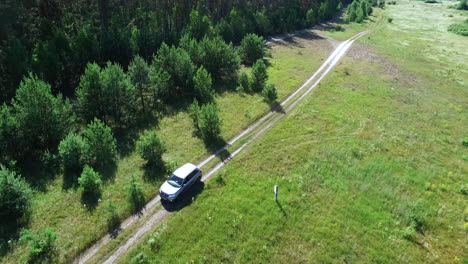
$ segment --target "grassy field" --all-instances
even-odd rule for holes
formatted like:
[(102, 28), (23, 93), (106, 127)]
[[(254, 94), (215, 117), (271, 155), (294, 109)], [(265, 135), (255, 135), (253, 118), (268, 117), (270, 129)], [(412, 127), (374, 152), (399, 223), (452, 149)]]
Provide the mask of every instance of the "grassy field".
[[(468, 149), (462, 142), (467, 137), (468, 105), (468, 60), (465, 38), (447, 32), (446, 26), (458, 20), (461, 11), (446, 9), (447, 3), (431, 5), (418, 1), (397, 1), (397, 5), (388, 6), (384, 11), (378, 11), (367, 25), (343, 25), (344, 31), (324, 32), (333, 37), (344, 39), (367, 26), (374, 31), (359, 42), (312, 94), (263, 137), (248, 147), (211, 180), (192, 205), (177, 213), (164, 225), (159, 227), (119, 262), (124, 263), (145, 259), (152, 263), (433, 263), (468, 263), (467, 247), (468, 217), (467, 197)], [(279, 203), (273, 202), (273, 187), (279, 185)], [(278, 73), (279, 79), (288, 78)]]
[[(118, 213), (121, 219), (128, 217), (131, 213), (126, 194), (125, 188), (132, 174), (136, 175), (137, 180), (142, 186), (147, 200), (156, 195), (165, 176), (144, 171), (143, 161), (131, 147), (129, 152), (120, 155), (115, 173), (103, 186), (101, 201), (95, 209), (90, 209), (83, 206), (80, 201), (81, 194), (77, 188), (67, 188), (60, 174), (42, 190), (37, 190), (34, 197), (31, 219), (28, 228), (34, 232), (38, 232), (48, 227), (59, 234), (56, 243), (59, 252), (60, 262), (69, 262), (73, 256), (93, 243), (107, 232), (107, 220), (106, 209), (103, 204), (108, 201), (113, 201), (117, 208)], [(291, 45), (276, 45), (270, 49), (271, 55), (269, 72), (272, 81), (277, 85), (279, 98), (283, 98), (298, 86), (314, 72), (328, 55), (332, 48), (326, 40), (321, 40), (319, 46), (312, 49), (300, 46), (302, 42), (299, 37), (298, 42)], [(186, 112), (180, 111), (175, 112), (159, 120), (158, 126), (151, 128), (158, 130), (160, 134), (167, 144), (168, 151), (164, 156), (165, 161), (176, 161), (180, 165), (187, 162), (198, 163), (213, 151), (206, 147), (201, 140), (193, 135), (192, 123)], [(249, 95), (226, 91), (217, 96), (216, 100), (220, 108), (224, 124), (222, 131), (222, 137), (227, 141), (267, 111), (269, 107), (260, 95)], [(21, 263), (25, 261), (27, 256), (28, 245), (20, 242), (14, 242), (13, 249), (4, 256), (0, 257), (0, 262), (9, 263)], [(315, 36), (305, 34), (306, 38)], [(301, 61), (297, 65), (294, 61)]]

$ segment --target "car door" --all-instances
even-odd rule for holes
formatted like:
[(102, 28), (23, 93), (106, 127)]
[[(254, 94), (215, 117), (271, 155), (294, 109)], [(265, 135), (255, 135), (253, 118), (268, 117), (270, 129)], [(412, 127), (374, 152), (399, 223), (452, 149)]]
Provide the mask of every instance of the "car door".
[(194, 174), (193, 170), (184, 180), (184, 181), (183, 185), (184, 184), (183, 188), (185, 189), (189, 187), (193, 181), (192, 181)]
[(200, 170), (196, 169), (193, 171), (187, 176), (186, 180), (187, 184), (186, 182), (187, 187), (188, 187), (194, 183), (196, 179), (196, 177), (199, 171)]

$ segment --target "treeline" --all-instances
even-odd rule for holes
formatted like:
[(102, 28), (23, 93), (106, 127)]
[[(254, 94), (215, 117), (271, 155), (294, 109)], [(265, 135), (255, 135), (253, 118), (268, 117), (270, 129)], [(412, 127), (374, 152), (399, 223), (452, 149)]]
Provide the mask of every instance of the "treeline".
[[(7, 164), (13, 161), (21, 162), (30, 158), (40, 157), (44, 162), (56, 153), (58, 144), (68, 133), (80, 131), (81, 127), (97, 119), (114, 130), (123, 130), (133, 127), (139, 120), (157, 111), (159, 106), (178, 103), (195, 99), (202, 103), (213, 102), (215, 92), (211, 82), (216, 81), (220, 83), (237, 80), (237, 73), (240, 67), (240, 57), (236, 49), (230, 44), (225, 43), (219, 36), (211, 37), (203, 37), (200, 41), (185, 35), (176, 47), (163, 43), (152, 58), (150, 64), (137, 54), (129, 64), (127, 72), (120, 64), (109, 62), (102, 66), (96, 63), (89, 63), (80, 77), (73, 104), (60, 94), (54, 95), (51, 85), (40, 79), (35, 74), (29, 73), (21, 82), (15, 96), (9, 104), (3, 104), (0, 110), (0, 163)], [(260, 48), (259, 58), (263, 57), (264, 42), (262, 38), (257, 44)], [(249, 53), (253, 47), (246, 47), (244, 53)]]
[(18, 86), (24, 75), (31, 71), (41, 79), (50, 84), (53, 94), (60, 93), (67, 97), (72, 97), (88, 62), (94, 62), (102, 67), (109, 61), (120, 65), (125, 71), (135, 55), (140, 55), (145, 61), (150, 62), (155, 51), (159, 49), (163, 42), (170, 46), (178, 43), (181, 36), (187, 34), (199, 41), (205, 36), (220, 36), (224, 41), (238, 44), (247, 33), (255, 33), (262, 36), (294, 30), (314, 24), (329, 18), (335, 13), (338, 5), (343, 5), (338, 0), (314, 1), (310, 0), (244, 1), (201, 0), (197, 1), (159, 1), (73, 0), (69, 1), (59, 0), (24, 1), (6, 0), (0, 7), (0, 84), (0, 102), (7, 102), (15, 96)]
[[(198, 40), (187, 35), (183, 36), (177, 45), (168, 46), (164, 42), (148, 64), (139, 54), (130, 62), (126, 72), (120, 64), (109, 62), (103, 66), (96, 63), (89, 63), (80, 77), (78, 86), (72, 102), (60, 94), (54, 95), (50, 85), (31, 73), (24, 77), (20, 84), (15, 96), (9, 104), (3, 104), (0, 110), (0, 164), (24, 165), (24, 161), (40, 161), (46, 165), (56, 165), (53, 161), (57, 159), (57, 149), (62, 140), (68, 140), (69, 136), (83, 131), (83, 127), (94, 122), (101, 122), (113, 131), (123, 131), (137, 127), (137, 125), (168, 105), (186, 105), (195, 100), (197, 104), (214, 104), (215, 90), (213, 83), (226, 86), (230, 83), (239, 83), (237, 91), (249, 93), (262, 93), (270, 103), (276, 99), (276, 87), (266, 84), (268, 78), (263, 58), (266, 54), (265, 41), (262, 37), (248, 33), (241, 42), (240, 48), (234, 48), (232, 44), (228, 44), (219, 36), (210, 37), (206, 36)], [(253, 64), (251, 74), (244, 72), (238, 77), (241, 61), (248, 65)], [(82, 145), (82, 140), (74, 140), (74, 145)], [(100, 156), (116, 156), (107, 153)], [(195, 124), (197, 131), (200, 126)], [(95, 146), (90, 149), (99, 148)]]
[(345, 21), (349, 22), (353, 22), (362, 23), (367, 17), (373, 13), (373, 11), (372, 7), (378, 6), (378, 7), (382, 8), (386, 5), (384, 0), (354, 0), (347, 8), (345, 16)]

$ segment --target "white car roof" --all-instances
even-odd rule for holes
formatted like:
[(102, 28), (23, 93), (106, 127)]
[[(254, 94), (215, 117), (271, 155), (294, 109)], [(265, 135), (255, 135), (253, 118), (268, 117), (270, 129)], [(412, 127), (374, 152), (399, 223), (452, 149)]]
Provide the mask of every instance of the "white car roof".
[(187, 163), (179, 168), (175, 171), (172, 173), (175, 175), (183, 179), (184, 179), (193, 171), (197, 168), (196, 166), (190, 163)]

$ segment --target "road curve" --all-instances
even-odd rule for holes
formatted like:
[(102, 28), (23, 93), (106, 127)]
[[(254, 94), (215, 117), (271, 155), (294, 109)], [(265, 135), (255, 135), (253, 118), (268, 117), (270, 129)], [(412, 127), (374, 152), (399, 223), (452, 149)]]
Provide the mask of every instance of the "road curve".
[[(320, 82), (338, 62), (340, 58), (344, 56), (354, 42), (354, 41), (368, 33), (368, 30), (360, 33), (340, 44), (314, 75), (306, 81), (303, 85), (280, 104), (282, 107), (296, 95), (314, 79), (317, 75), (322, 74), (302, 95), (293, 101), (281, 112), (272, 111), (245, 130), (238, 136), (228, 143), (229, 144), (216, 152), (216, 153), (220, 153), (230, 145), (231, 145), (249, 132), (258, 127), (262, 124), (267, 123), (246, 142), (240, 147), (231, 153), (229, 157), (220, 163), (203, 177), (201, 181), (205, 181), (209, 178), (226, 163), (236, 155), (244, 148), (253, 141), (261, 134), (270, 128), (286, 114), (290, 111), (314, 89)], [(209, 160), (213, 159), (212, 155), (198, 166), (206, 164)], [(264, 121), (273, 116), (274, 114), (278, 115), (268, 122)]]
[[(206, 181), (216, 172), (221, 168), (231, 159), (244, 149), (250, 143), (280, 120), (284, 115), (290, 111), (313, 90), (346, 53), (355, 41), (359, 38), (368, 33), (368, 31), (364, 31), (341, 43), (331, 54), (315, 73), (300, 87), (279, 104), (283, 111), (278, 111), (272, 110), (244, 130), (225, 145), (198, 165), (201, 168), (229, 147), (243, 137), (250, 136), (248, 140), (238, 148), (232, 151), (229, 157), (216, 165), (214, 168), (203, 176), (202, 181)], [(137, 241), (155, 225), (170, 214), (167, 210), (161, 209), (153, 213), (150, 217), (129, 239), (107, 258), (104, 263), (108, 264), (112, 263), (132, 246)], [(73, 262), (82, 264), (86, 262), (96, 254), (99, 250), (110, 242), (114, 238), (109, 234), (103, 237), (92, 246), (77, 257)], [(120, 232), (130, 226), (138, 220), (140, 216), (135, 215), (128, 218), (121, 223)], [(147, 212), (159, 203), (161, 199), (158, 194), (144, 207)], [(278, 41), (282, 39), (273, 39), (273, 41)], [(301, 95), (300, 93), (307, 87), (308, 87)], [(316, 80), (311, 86), (312, 80)]]

